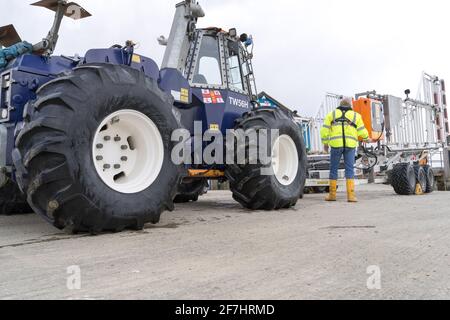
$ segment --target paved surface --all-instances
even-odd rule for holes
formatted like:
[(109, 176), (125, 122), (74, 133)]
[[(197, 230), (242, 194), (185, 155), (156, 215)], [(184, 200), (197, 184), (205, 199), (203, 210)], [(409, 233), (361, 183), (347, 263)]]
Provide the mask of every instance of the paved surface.
[[(293, 209), (279, 212), (249, 212), (240, 208), (226, 191), (210, 193), (198, 203), (179, 206), (175, 213), (165, 213), (161, 224), (147, 227), (145, 231), (95, 236), (71, 236), (55, 230), (35, 215), (0, 217), (0, 299), (236, 299), (430, 299), (450, 298), (450, 193), (436, 193), (426, 196), (401, 197), (394, 195), (390, 187), (380, 186), (365, 186), (359, 193), (361, 202), (353, 206), (343, 201), (336, 203), (324, 203), (321, 195), (309, 195)], [(81, 290), (67, 290), (67, 266), (78, 265), (81, 270)], [(381, 272), (381, 290), (368, 290), (368, 266), (377, 266)], [(370, 283), (377, 285), (377, 268), (375, 272)]]

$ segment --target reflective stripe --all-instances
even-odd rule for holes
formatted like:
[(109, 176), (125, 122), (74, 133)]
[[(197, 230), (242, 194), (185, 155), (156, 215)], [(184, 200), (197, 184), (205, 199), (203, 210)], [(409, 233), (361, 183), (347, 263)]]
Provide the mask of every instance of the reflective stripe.
[[(336, 136), (338, 137), (333, 137), (329, 139), (332, 141), (342, 139), (343, 141), (344, 137), (344, 136)], [(345, 140), (346, 139), (354, 140), (354, 141), (358, 142), (359, 140), (357, 138), (350, 136), (345, 136)]]
[(337, 117), (336, 111), (337, 113), (336, 109), (333, 113), (333, 123), (336, 119)]
[(346, 122), (342, 123), (338, 123), (333, 125), (333, 127), (342, 127), (342, 124), (344, 124), (344, 127), (348, 127), (349, 126), (354, 127), (353, 125)]
[(354, 117), (352, 123), (353, 121), (353, 125), (354, 123), (356, 127), (357, 115), (357, 114), (358, 113), (354, 112)]
[(358, 128), (357, 131), (362, 131), (366, 129), (364, 125), (363, 127)]
[(323, 125), (323, 128), (327, 129), (331, 129), (332, 127), (327, 125)]

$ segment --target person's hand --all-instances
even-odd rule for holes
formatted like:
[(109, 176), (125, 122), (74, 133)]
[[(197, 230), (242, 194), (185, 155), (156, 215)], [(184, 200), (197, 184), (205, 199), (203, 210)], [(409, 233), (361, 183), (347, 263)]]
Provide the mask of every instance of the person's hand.
[(324, 150), (327, 154), (329, 151), (329, 145), (324, 145)]

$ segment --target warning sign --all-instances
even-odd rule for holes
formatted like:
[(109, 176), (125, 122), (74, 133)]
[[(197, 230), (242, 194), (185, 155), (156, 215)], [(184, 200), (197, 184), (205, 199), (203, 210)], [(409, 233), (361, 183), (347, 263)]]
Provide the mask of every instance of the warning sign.
[(203, 101), (206, 104), (221, 104), (225, 103), (223, 99), (220, 91), (216, 90), (212, 90), (202, 89)]

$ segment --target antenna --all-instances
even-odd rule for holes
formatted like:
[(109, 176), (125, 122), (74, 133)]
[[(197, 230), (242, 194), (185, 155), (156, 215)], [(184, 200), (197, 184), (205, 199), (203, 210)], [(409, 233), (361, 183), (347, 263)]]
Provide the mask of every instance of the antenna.
[(30, 5), (43, 7), (55, 12), (55, 16), (53, 25), (46, 38), (45, 38), (39, 43), (33, 46), (33, 51), (36, 52), (41, 53), (46, 56), (50, 56), (54, 52), (59, 36), (58, 35), (62, 20), (64, 16), (77, 20), (89, 17), (92, 15), (78, 4), (73, 2), (68, 2), (65, 0), (42, 0)]

